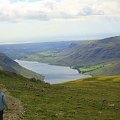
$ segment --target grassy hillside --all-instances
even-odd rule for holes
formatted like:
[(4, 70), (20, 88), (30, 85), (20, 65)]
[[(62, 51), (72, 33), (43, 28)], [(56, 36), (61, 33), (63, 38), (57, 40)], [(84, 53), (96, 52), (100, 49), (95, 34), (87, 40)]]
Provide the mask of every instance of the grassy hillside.
[(82, 72), (80, 73), (90, 74), (95, 76), (98, 75), (119, 75), (120, 73), (120, 46), (120, 36), (115, 36), (117, 37), (113, 37), (102, 39), (102, 40), (84, 41), (78, 41), (67, 44), (66, 47), (61, 49), (62, 50), (57, 51), (55, 47), (54, 51), (53, 49), (49, 49), (41, 51), (37, 51), (33, 54), (34, 53), (31, 53), (23, 57), (21, 57), (21, 59), (26, 60), (35, 61), (44, 62), (52, 64), (62, 65), (67, 66), (71, 66), (74, 68), (78, 68), (76, 69)]
[[(67, 66), (78, 67), (76, 68), (81, 70), (80, 71), (88, 73), (86, 74), (99, 75), (119, 75), (120, 73), (120, 36), (114, 36), (116, 37), (112, 37), (99, 40), (81, 41), (60, 42), (45, 43), (41, 43), (37, 44), (38, 43), (11, 45), (0, 45), (0, 50), (4, 52), (8, 55), (15, 59), (29, 60), (32, 61), (44, 62), (52, 64), (54, 64)], [(108, 66), (108, 64), (113, 64), (110, 66)], [(105, 67), (100, 67), (103, 66)]]
[(113, 37), (100, 40), (88, 41), (79, 41), (71, 43), (68, 48), (65, 49), (60, 52), (48, 51), (39, 52), (39, 53), (33, 55), (33, 54), (26, 56), (24, 59), (50, 63), (51, 64), (63, 65), (68, 66), (72, 66), (72, 68), (76, 68), (80, 73), (89, 74), (94, 75), (92, 76), (103, 75), (119, 75), (120, 73), (120, 46), (120, 36), (116, 36), (118, 37)]
[(57, 57), (56, 63), (63, 65), (73, 66), (78, 65), (89, 65), (101, 63), (103, 62), (118, 61), (120, 60), (120, 36), (116, 37), (113, 37), (100, 40), (88, 41), (82, 41), (71, 44), (68, 49), (65, 50), (60, 53), (62, 54), (59, 54), (58, 59)]
[(21, 101), (24, 106), (25, 111), (24, 118), (26, 120), (119, 120), (120, 116), (120, 76), (108, 76), (89, 78), (59, 84), (55, 85), (51, 85), (43, 83), (44, 82), (37, 81), (34, 79), (30, 80), (21, 76), (17, 75), (13, 73), (0, 71), (0, 84), (6, 85), (5, 86), (12, 96), (13, 96), (17, 98)]
[(5, 55), (6, 54), (0, 53), (0, 70), (9, 71), (22, 75), (28, 78), (33, 78), (33, 77), (37, 79), (43, 80), (43, 77), (40, 75), (27, 69), (22, 67), (16, 62), (10, 58)]
[(120, 75), (120, 62), (118, 61), (110, 61), (112, 62), (107, 62), (93, 65), (89, 65), (79, 66), (73, 66), (72, 68), (76, 69), (80, 72), (79, 73), (92, 75), (93, 76), (108, 75)]
[(64, 41), (62, 42), (50, 42), (36, 43), (32, 43), (16, 44), (8, 44), (0, 45), (0, 50), (1, 52), (6, 54), (8, 56), (13, 59), (17, 59), (26, 58), (26, 56), (33, 55), (39, 55), (39, 52), (48, 51), (57, 51), (57, 52), (62, 50), (68, 47), (72, 42), (73, 41)]

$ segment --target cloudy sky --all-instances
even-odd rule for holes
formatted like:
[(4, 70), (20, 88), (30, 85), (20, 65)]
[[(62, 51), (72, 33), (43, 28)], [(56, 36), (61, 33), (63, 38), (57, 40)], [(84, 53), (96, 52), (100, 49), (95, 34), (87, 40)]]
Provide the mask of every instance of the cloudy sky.
[(0, 42), (16, 42), (47, 41), (51, 41), (72, 40), (93, 39), (107, 37), (109, 36), (120, 35), (120, 0), (0, 0)]

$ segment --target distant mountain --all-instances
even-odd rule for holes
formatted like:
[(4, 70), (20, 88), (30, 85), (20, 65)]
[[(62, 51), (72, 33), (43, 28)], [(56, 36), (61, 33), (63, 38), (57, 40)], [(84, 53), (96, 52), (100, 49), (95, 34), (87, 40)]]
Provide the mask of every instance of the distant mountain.
[(73, 43), (66, 49), (59, 54), (59, 56), (57, 56), (56, 60), (56, 64), (66, 65), (71, 66), (77, 65), (92, 64), (105, 62), (114, 61), (119, 61), (120, 59), (120, 36), (116, 36), (118, 37), (113, 37), (100, 40), (86, 41), (82, 41)]
[(26, 69), (22, 67), (16, 62), (10, 58), (5, 55), (6, 54), (0, 53), (0, 70), (8, 71), (16, 73), (28, 78), (33, 78), (33, 77), (37, 79), (41, 79), (42, 81), (42, 76), (38, 74)]
[(94, 75), (116, 75), (120, 74), (120, 36), (114, 36), (116, 37), (112, 37), (99, 40), (79, 41), (74, 41), (58, 42), (38, 43), (21, 44), (7, 45), (0, 45), (0, 51), (3, 52), (9, 56), (13, 59), (29, 60), (32, 61), (45, 62), (47, 63), (59, 65), (70, 66), (79, 70), (79, 72), (86, 73)]
[(67, 48), (73, 41), (64, 41), (60, 42), (51, 42), (35, 43), (31, 43), (15, 44), (4, 44), (0, 45), (0, 50), (1, 52), (6, 54), (8, 56), (13, 59), (20, 59), (26, 57), (28, 55), (34, 54), (44, 51), (55, 51), (60, 52), (62, 50)]

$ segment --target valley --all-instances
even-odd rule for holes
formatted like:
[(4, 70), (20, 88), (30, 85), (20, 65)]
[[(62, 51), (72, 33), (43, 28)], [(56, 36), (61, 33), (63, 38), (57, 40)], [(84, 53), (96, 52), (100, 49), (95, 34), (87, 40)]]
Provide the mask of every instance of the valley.
[(99, 40), (83, 41), (71, 41), (61, 42), (41, 43), (32, 43), (20, 45), (19, 44), (15, 45), (4, 45), (0, 46), (0, 50), (2, 51), (9, 56), (14, 59), (17, 59), (31, 61), (35, 61), (52, 64), (56, 65), (67, 66), (71, 67), (72, 68), (76, 68), (79, 72), (92, 75), (94, 76), (99, 75), (119, 75), (120, 73), (120, 46), (120, 37), (118, 36), (114, 36), (116, 37), (112, 37)]
[[(20, 105), (23, 106), (22, 110), (22, 114), (18, 115), (18, 119), (21, 120), (24, 118), (26, 120), (64, 120), (99, 120), (119, 120), (120, 116), (120, 62), (120, 36), (100, 40), (88, 41), (78, 41), (51, 43), (34, 44), (32, 43), (28, 44), (6, 45), (0, 45), (0, 86), (4, 86), (4, 87), (9, 93), (10, 97), (16, 98), (21, 103)], [(73, 71), (77, 69), (80, 74), (77, 75), (85, 74), (83, 75), (90, 75), (93, 77), (87, 78), (77, 78), (77, 80), (69, 76), (70, 79), (66, 81), (65, 80), (51, 84), (44, 81), (44, 75), (39, 68), (38, 64), (45, 64), (50, 65), (48, 72), (49, 74), (52, 65), (57, 67), (59, 74), (60, 72), (58, 66), (64, 68), (70, 67)], [(33, 63), (37, 63), (38, 74), (35, 70), (34, 72), (23, 67), (15, 61), (16, 59)], [(11, 113), (15, 110), (10, 108)], [(66, 69), (61, 72), (66, 73)], [(54, 80), (58, 77), (61, 78), (62, 75), (56, 77)], [(32, 64), (34, 68), (36, 64)], [(19, 104), (15, 105), (19, 107)], [(5, 116), (7, 116), (7, 111)]]
[(120, 0), (0, 0), (0, 120), (74, 120), (120, 120), (120, 8)]
[(66, 81), (74, 80), (82, 78), (92, 77), (89, 75), (79, 74), (77, 70), (76, 69), (72, 69), (69, 67), (64, 66), (52, 65), (44, 63), (36, 62), (28, 61), (16, 60), (17, 64), (18, 63), (23, 67), (30, 70), (35, 72), (39, 74), (42, 74), (44, 77), (44, 81), (51, 84), (55, 84), (63, 82), (68, 82)]

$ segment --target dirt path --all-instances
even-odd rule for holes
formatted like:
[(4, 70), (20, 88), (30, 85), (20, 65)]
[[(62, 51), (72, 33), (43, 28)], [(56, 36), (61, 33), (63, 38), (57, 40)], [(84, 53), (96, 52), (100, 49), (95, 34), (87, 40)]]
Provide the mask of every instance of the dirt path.
[(11, 96), (10, 95), (8, 91), (7, 92), (7, 88), (6, 90), (4, 86), (0, 84), (0, 90), (4, 92), (9, 105), (9, 110), (5, 111), (4, 112), (4, 120), (23, 120), (24, 118), (23, 119), (24, 110), (21, 102), (17, 99)]

